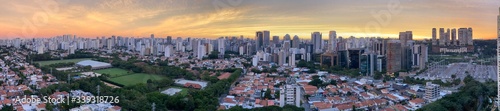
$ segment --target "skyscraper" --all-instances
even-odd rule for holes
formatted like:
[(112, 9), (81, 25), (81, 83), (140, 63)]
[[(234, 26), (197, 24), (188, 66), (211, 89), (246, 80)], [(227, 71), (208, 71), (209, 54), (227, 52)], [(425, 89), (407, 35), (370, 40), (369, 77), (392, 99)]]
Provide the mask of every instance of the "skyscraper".
[(264, 35), (262, 31), (257, 31), (256, 34), (256, 49), (257, 51), (262, 50), (263, 46), (264, 39)]
[(289, 44), (291, 44), (289, 40), (284, 40), (286, 41), (283, 41), (282, 49), (288, 52), (291, 47), (291, 45)]
[(264, 47), (268, 47), (270, 44), (270, 31), (264, 30), (263, 32), (262, 30), (263, 36), (263, 45)]
[(459, 43), (461, 46), (468, 45), (473, 45), (472, 36), (472, 28), (459, 28), (458, 31), (458, 35)]
[(299, 48), (300, 40), (298, 36), (296, 34), (293, 38), (292, 44), (292, 48)]
[(272, 39), (273, 37), (272, 42), (274, 45), (279, 44), (279, 40), (280, 42), (279, 37), (280, 36), (273, 36)]
[(330, 31), (329, 34), (329, 39), (328, 43), (329, 47), (328, 45), (330, 51), (335, 52), (336, 52), (337, 41), (336, 40), (337, 36), (336, 31)]
[[(217, 42), (218, 48), (218, 50), (220, 55), (224, 55), (225, 53), (225, 49), (226, 51), (225, 46), (225, 39), (222, 37), (217, 40), (218, 44)], [(207, 52), (210, 53), (212, 52)]]
[(403, 32), (400, 32), (399, 39), (401, 43), (401, 56), (402, 54), (401, 61), (401, 65), (402, 69), (407, 69), (405, 70), (411, 69), (411, 53), (412, 43), (414, 42), (411, 42), (413, 37), (412, 31), (407, 31)]
[(456, 42), (457, 44), (456, 39), (457, 39), (456, 37), (457, 35), (456, 34), (456, 30), (454, 27), (451, 31), (451, 45), (457, 45)]
[(401, 55), (402, 50), (401, 46), (402, 46), (400, 41), (398, 40), (389, 40), (387, 44), (387, 55), (386, 53), (387, 61), (387, 67), (386, 65), (387, 70), (385, 70), (389, 73), (393, 73), (401, 70), (401, 65), (402, 53)]
[(437, 44), (436, 33), (436, 28), (432, 28), (432, 45), (439, 45)]
[(286, 54), (284, 50), (280, 50), (278, 54), (278, 64), (281, 66), (283, 66), (286, 61)]
[(166, 44), (169, 44), (167, 45), (172, 44), (172, 37), (171, 36), (167, 36)]
[(311, 41), (313, 45), (313, 53), (321, 53), (322, 51), (322, 34), (319, 32), (314, 32), (312, 33), (311, 34)]
[(413, 36), (412, 31), (407, 31), (403, 32), (400, 32), (399, 35), (399, 40), (403, 43), (401, 44), (406, 45), (407, 42), (411, 40), (412, 40)]
[(449, 27), (446, 31), (445, 36), (445, 45), (450, 45), (450, 31)]
[(473, 35), (472, 28), (469, 27), (467, 30), (467, 45), (473, 45)]
[(445, 39), (445, 35), (444, 28), (440, 28), (439, 31), (439, 44), (440, 46), (444, 46), (446, 41)]
[(171, 57), (173, 53), (173, 47), (171, 45), (167, 45), (165, 48), (164, 55), (166, 57)]
[(284, 40), (291, 40), (291, 38), (289, 34), (287, 34), (284, 36)]

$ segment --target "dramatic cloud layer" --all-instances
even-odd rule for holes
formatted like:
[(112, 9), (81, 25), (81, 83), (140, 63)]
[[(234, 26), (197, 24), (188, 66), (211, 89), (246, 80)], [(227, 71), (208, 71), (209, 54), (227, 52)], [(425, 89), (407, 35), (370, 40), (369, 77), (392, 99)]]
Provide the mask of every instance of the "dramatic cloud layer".
[(2, 0), (0, 7), (0, 38), (33, 37), (50, 37), (65, 34), (73, 34), (83, 37), (90, 37), (118, 35), (132, 37), (143, 37), (153, 34), (162, 37), (170, 36), (179, 37), (208, 37), (213, 38), (223, 36), (243, 36), (253, 38), (257, 30), (270, 30), (272, 35), (284, 36), (285, 34), (298, 35), (302, 38), (310, 38), (310, 33), (316, 31), (324, 33), (325, 38), (329, 30), (336, 30), (339, 36), (347, 37), (351, 36), (362, 37), (378, 36), (383, 37), (397, 37), (398, 32), (410, 30), (414, 33), (415, 38), (430, 38), (432, 28), (449, 28), (472, 27), (474, 31), (474, 39), (490, 39), (496, 37), (496, 18), (500, 1), (496, 0), (383, 0), (254, 0), (120, 0), (38, 0), (34, 2), (30, 0)]

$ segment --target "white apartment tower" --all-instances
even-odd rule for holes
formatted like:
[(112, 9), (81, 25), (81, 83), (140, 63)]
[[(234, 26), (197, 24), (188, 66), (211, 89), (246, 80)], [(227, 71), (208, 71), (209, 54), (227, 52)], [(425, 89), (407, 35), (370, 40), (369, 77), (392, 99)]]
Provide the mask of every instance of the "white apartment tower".
[(425, 88), (425, 92), (424, 99), (428, 101), (434, 101), (438, 99), (439, 97), (440, 90), (440, 86), (436, 84), (432, 84), (431, 82), (427, 82)]
[(173, 52), (173, 47), (171, 45), (167, 45), (165, 48), (164, 56), (167, 57), (167, 58), (172, 56)]
[(333, 52), (336, 52), (337, 41), (336, 40), (337, 36), (336, 31), (330, 31), (329, 34), (329, 39), (328, 43), (329, 47), (329, 50)]
[[(220, 55), (224, 55), (225, 53), (225, 39), (223, 37), (219, 37), (221, 38), (217, 39), (218, 45), (217, 43), (218, 47), (218, 51)], [(211, 53), (210, 51), (209, 53)]]
[(201, 60), (206, 54), (205, 46), (203, 45), (198, 44), (197, 49), (197, 56), (196, 57)]
[(294, 78), (287, 78), (286, 83), (286, 85), (280, 88), (280, 107), (282, 107), (288, 104), (289, 105), (294, 105), (298, 107), (300, 107), (301, 97), (302, 97), (300, 85), (299, 87), (295, 82)]
[(291, 55), (289, 55), (289, 61), (288, 65), (291, 66), (295, 66), (296, 64), (296, 59), (295, 61), (296, 56), (295, 51), (292, 51)]
[(278, 62), (279, 66), (283, 66), (285, 64), (286, 60), (286, 54), (284, 50), (280, 50), (280, 52), (278, 54)]
[(20, 38), (16, 38), (14, 41), (14, 47), (16, 48), (20, 48), (21, 44), (21, 39)]

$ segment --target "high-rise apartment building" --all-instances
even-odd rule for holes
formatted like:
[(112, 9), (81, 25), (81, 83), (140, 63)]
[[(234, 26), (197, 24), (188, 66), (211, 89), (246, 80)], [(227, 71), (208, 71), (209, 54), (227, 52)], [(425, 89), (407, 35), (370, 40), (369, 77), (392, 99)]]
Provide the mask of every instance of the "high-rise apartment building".
[(428, 60), (428, 49), (427, 45), (423, 44), (417, 44), (413, 46), (412, 53), (412, 67), (416, 68), (420, 68), (421, 69), (425, 68), (425, 65)]
[(332, 52), (336, 52), (337, 50), (337, 36), (336, 31), (330, 31), (329, 34), (328, 46), (330, 51)]
[(273, 37), (272, 42), (272, 43), (275, 47), (276, 44), (279, 44), (280, 40), (279, 41), (279, 36), (273, 36), (272, 39)]
[(445, 46), (446, 44), (445, 45), (446, 41), (445, 34), (446, 36), (444, 28), (440, 28), (439, 31), (439, 45), (441, 46)]
[(400, 41), (398, 40), (389, 40), (387, 43), (387, 49), (386, 57), (387, 57), (386, 61), (387, 67), (386, 65), (387, 70), (385, 70), (389, 73), (393, 73), (401, 70), (402, 48), (402, 46)]
[(459, 45), (464, 46), (468, 45), (469, 38), (468, 36), (469, 30), (466, 28), (460, 28), (459, 27), (458, 32)]
[(472, 28), (468, 27), (470, 28), (467, 28), (467, 37), (466, 35), (467, 41), (467, 45), (473, 45), (473, 35)]
[(438, 42), (436, 36), (436, 28), (432, 28), (432, 45), (439, 45), (437, 44)]
[(300, 40), (298, 36), (296, 34), (293, 38), (292, 44), (292, 48), (299, 48), (300, 42)]
[(450, 40), (451, 42), (450, 37), (450, 32), (451, 32), (449, 28), (446, 30), (445, 37), (445, 45), (450, 45)]
[(431, 82), (427, 82), (425, 88), (425, 90), (424, 99), (428, 101), (434, 101), (439, 98), (440, 88), (440, 86), (436, 84), (434, 84)]
[(263, 36), (263, 46), (265, 47), (269, 47), (270, 45), (270, 31), (264, 30), (263, 32), (262, 30)]
[(171, 57), (172, 56), (174, 51), (172, 46), (171, 45), (167, 45), (165, 48), (164, 56), (167, 57)]
[(283, 39), (284, 40), (289, 40), (290, 42), (291, 38), (289, 34), (286, 34)]
[(280, 96), (279, 100), (280, 104), (280, 107), (282, 107), (286, 105), (293, 105), (299, 107), (301, 107), (302, 93), (301, 88), (300, 86), (296, 84), (295, 78), (289, 77), (286, 81), (286, 85), (282, 86), (280, 89)]
[[(224, 55), (226, 50), (225, 45), (225, 38), (222, 37), (218, 39), (217, 40), (218, 49), (217, 49), (220, 55)], [(207, 52), (210, 53), (212, 52)]]
[(264, 42), (263, 44), (264, 40), (264, 35), (262, 31), (257, 31), (256, 34), (256, 41), (255, 39), (256, 45), (256, 50), (258, 51), (262, 50), (262, 49), (264, 45), (263, 46)]
[(454, 27), (451, 31), (451, 41), (450, 45), (459, 45), (455, 43), (457, 43), (457, 39), (456, 35), (457, 37), (456, 33), (456, 29)]
[(322, 53), (322, 34), (319, 32), (315, 32), (311, 33), (311, 42), (313, 46), (313, 53)]

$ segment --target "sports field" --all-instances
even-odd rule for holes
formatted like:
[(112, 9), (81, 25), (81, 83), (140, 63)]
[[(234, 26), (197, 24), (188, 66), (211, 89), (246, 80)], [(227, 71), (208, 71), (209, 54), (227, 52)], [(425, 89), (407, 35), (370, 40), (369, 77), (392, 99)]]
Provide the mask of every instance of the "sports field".
[(133, 74), (133, 72), (118, 68), (108, 68), (110, 69), (106, 69), (96, 70), (93, 72), (101, 74), (107, 74), (111, 76), (109, 77), (114, 77), (126, 75)]
[(154, 80), (161, 80), (166, 78), (163, 76), (151, 74), (140, 73), (136, 73), (134, 74), (123, 76), (112, 78), (110, 80), (117, 83), (127, 86), (130, 85), (134, 85), (140, 83), (147, 83), (148, 78), (149, 79)]
[(82, 58), (80, 59), (72, 59), (58, 60), (42, 61), (37, 61), (34, 63), (38, 63), (41, 65), (39, 66), (43, 66), (59, 63), (64, 63), (71, 62), (75, 63), (85, 60), (91, 60), (91, 58)]
[(184, 95), (184, 96), (188, 94), (189, 93), (189, 89), (188, 88), (180, 87), (175, 87), (178, 88), (182, 89), (178, 94)]

